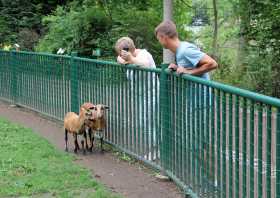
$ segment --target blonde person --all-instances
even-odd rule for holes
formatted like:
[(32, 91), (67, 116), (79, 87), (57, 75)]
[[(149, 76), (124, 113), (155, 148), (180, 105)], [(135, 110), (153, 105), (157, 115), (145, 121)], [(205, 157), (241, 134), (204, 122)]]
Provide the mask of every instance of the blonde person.
[[(140, 117), (138, 126), (140, 130), (139, 132), (143, 134), (147, 132), (149, 133), (149, 145), (151, 145), (151, 142), (155, 142), (155, 127), (150, 125), (143, 126), (142, 119), (144, 118), (146, 124), (148, 120), (151, 124), (152, 113), (152, 109), (155, 110), (155, 105), (158, 104), (156, 101), (158, 97), (158, 93), (156, 93), (155, 89), (157, 78), (155, 74), (149, 75), (149, 72), (143, 71), (138, 72), (143, 72), (144, 82), (137, 81), (136, 77), (136, 73), (131, 69), (127, 69), (127, 77), (130, 82), (131, 89), (130, 90), (132, 94), (136, 93), (136, 98), (140, 98), (141, 101), (143, 101), (144, 106), (140, 105), (138, 108)], [(134, 43), (132, 39), (128, 37), (122, 37), (115, 43), (115, 48), (117, 55), (117, 62), (121, 64), (133, 64), (141, 67), (150, 68), (156, 68), (154, 60), (151, 54), (145, 49), (140, 49), (136, 48)], [(135, 84), (139, 83), (141, 89), (139, 94), (133, 90), (133, 85), (137, 85)], [(133, 108), (140, 104), (136, 103), (138, 102), (131, 100), (133, 105), (129, 108)], [(146, 153), (144, 157), (148, 159), (151, 157), (151, 153)], [(152, 139), (151, 137), (152, 129), (154, 136)], [(146, 87), (147, 80), (150, 81)], [(148, 107), (148, 111), (146, 113), (146, 106)], [(144, 95), (140, 94), (144, 91)], [(137, 127), (136, 125), (132, 127)], [(156, 84), (159, 85), (159, 83)], [(145, 99), (148, 98), (148, 100)]]
[[(122, 37), (116, 42), (115, 49), (118, 55), (117, 60), (118, 63), (123, 64), (133, 64), (144, 67), (156, 68), (156, 66), (152, 56), (146, 49), (138, 49), (136, 48), (132, 39), (128, 37)], [(132, 80), (132, 78), (133, 72), (127, 72), (127, 75), (128, 79)]]

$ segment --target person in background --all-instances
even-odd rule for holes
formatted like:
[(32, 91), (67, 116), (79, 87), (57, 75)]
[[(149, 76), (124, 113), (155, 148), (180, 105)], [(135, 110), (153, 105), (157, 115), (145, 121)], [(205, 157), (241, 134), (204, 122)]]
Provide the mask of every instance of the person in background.
[(128, 37), (121, 37), (116, 43), (115, 45), (115, 49), (118, 55), (117, 60), (120, 64), (133, 64), (138, 65), (144, 67), (150, 67), (155, 68), (156, 66), (153, 58), (151, 54), (145, 49), (138, 49), (136, 48), (132, 39)]
[(18, 53), (20, 50), (20, 45), (16, 43), (17, 44), (14, 44), (15, 49)]
[[(139, 115), (137, 123), (138, 126), (132, 126), (137, 128), (138, 132), (144, 137), (147, 132), (149, 135), (149, 142), (155, 142), (156, 134), (156, 130), (155, 125), (151, 125), (151, 123), (156, 123), (155, 121), (151, 122), (152, 119), (154, 119), (152, 110), (154, 111), (158, 103), (159, 93), (156, 89), (156, 85), (159, 91), (159, 83), (156, 74), (152, 72), (140, 70), (136, 71), (132, 69), (128, 68), (127, 71), (127, 77), (130, 81), (130, 88), (131, 95), (137, 94), (136, 98), (139, 99), (140, 103), (133, 100), (134, 96), (129, 99), (132, 100), (132, 104), (129, 108), (133, 109), (138, 108), (139, 112)], [(121, 64), (132, 64), (137, 65), (141, 67), (148, 68), (156, 68), (156, 65), (152, 56), (146, 49), (140, 49), (136, 48), (134, 43), (132, 39), (128, 37), (122, 37), (115, 43), (115, 48), (117, 55), (117, 62)], [(154, 145), (150, 145), (151, 147), (149, 153), (145, 153), (144, 158), (151, 160), (151, 156), (153, 156), (151, 152), (156, 152), (153, 149)], [(139, 84), (140, 91), (136, 92), (132, 88)], [(141, 75), (140, 79), (136, 78)], [(138, 71), (140, 75), (136, 75)], [(132, 122), (129, 119), (128, 122)], [(142, 118), (144, 120), (142, 123)]]

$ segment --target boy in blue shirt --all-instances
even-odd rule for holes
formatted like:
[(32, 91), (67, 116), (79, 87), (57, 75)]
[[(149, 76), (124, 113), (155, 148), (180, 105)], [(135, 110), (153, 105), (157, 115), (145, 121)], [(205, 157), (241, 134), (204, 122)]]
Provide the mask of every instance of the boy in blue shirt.
[(164, 48), (171, 50), (175, 55), (176, 60), (176, 64), (171, 63), (168, 68), (174, 70), (179, 74), (189, 74), (201, 77), (205, 79), (210, 80), (208, 72), (217, 68), (218, 65), (215, 60), (206, 54), (200, 51), (198, 47), (188, 42), (182, 41), (179, 40), (177, 31), (176, 26), (172, 21), (166, 20), (161, 23), (157, 26), (155, 30), (155, 34), (158, 40)]

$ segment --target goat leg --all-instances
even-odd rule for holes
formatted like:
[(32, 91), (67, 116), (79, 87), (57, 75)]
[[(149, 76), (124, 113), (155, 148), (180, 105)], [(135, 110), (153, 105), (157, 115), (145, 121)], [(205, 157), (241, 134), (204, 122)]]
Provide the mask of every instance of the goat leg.
[(84, 155), (86, 154), (85, 145), (84, 146), (85, 143), (83, 139), (81, 142), (82, 146), (82, 150)]
[(92, 149), (93, 149), (95, 137), (94, 138), (94, 133), (90, 134), (92, 135), (91, 144)]
[(92, 136), (92, 132), (91, 128), (88, 128), (89, 144), (90, 143), (89, 151), (92, 152), (93, 148)]
[(103, 152), (104, 151), (103, 146), (103, 134), (100, 138), (101, 146), (101, 151)]
[(87, 133), (86, 128), (83, 135), (84, 136), (85, 144), (87, 151), (89, 148), (87, 138)]
[(79, 151), (79, 147), (77, 139), (77, 134), (75, 134), (77, 133), (73, 134), (74, 140), (74, 144), (75, 148), (74, 146), (74, 151), (76, 154), (78, 149)]
[(65, 131), (65, 151), (68, 152), (68, 132), (66, 128)]

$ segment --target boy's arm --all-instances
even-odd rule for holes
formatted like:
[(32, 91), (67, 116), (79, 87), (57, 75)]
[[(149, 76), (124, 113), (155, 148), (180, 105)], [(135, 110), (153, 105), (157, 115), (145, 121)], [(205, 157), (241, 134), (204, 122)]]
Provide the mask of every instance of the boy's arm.
[(216, 61), (206, 54), (205, 54), (198, 63), (196, 68), (186, 68), (178, 66), (177, 71), (178, 74), (182, 74), (182, 73), (186, 74), (197, 75), (199, 76), (205, 73), (215, 69), (219, 66), (218, 65)]

